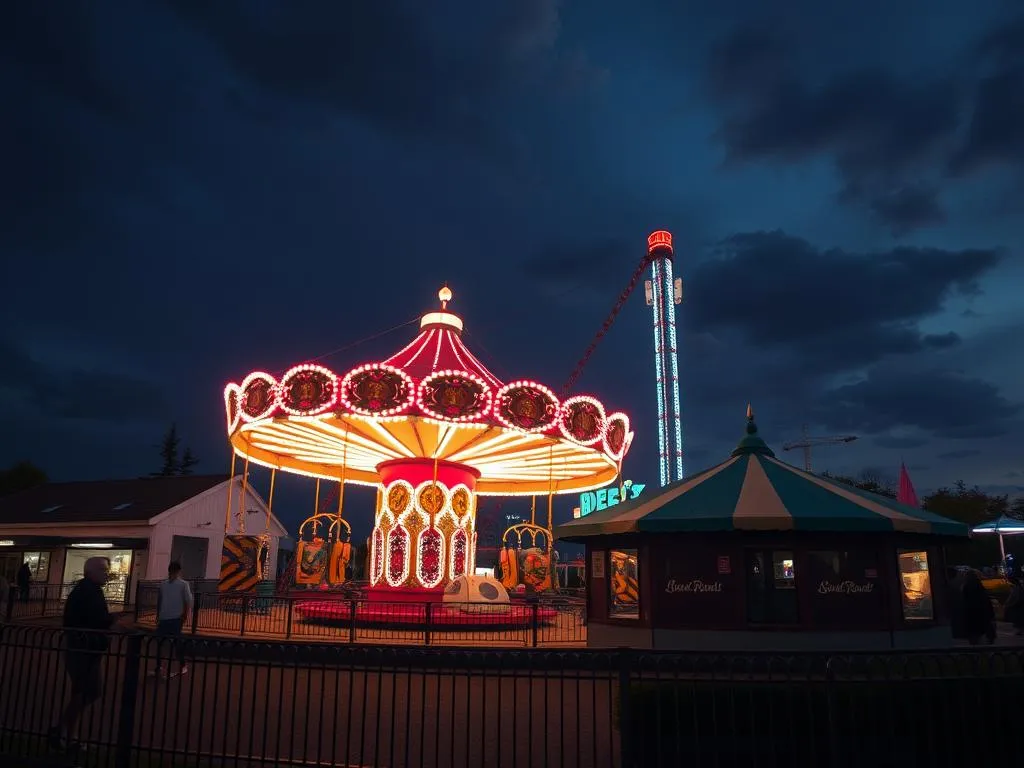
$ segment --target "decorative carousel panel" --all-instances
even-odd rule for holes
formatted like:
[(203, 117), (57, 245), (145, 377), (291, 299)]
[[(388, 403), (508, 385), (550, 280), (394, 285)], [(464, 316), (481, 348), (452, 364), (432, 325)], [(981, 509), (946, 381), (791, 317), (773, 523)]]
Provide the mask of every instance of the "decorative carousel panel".
[(427, 415), (440, 420), (459, 422), (476, 420), (487, 414), (491, 406), (490, 389), (482, 379), (466, 372), (458, 371), (443, 371), (433, 374), (422, 381), (419, 387), (417, 405)]
[(235, 383), (230, 383), (225, 387), (224, 394), (224, 398), (227, 422), (227, 430), (229, 434), (233, 433), (239, 424), (240, 418), (239, 402), (241, 389)]
[(428, 519), (435, 517), (441, 513), (445, 507), (448, 500), (448, 496), (446, 490), (442, 484), (428, 481), (419, 486), (416, 492), (416, 504), (417, 510), (424, 514)]
[(380, 581), (383, 576), (384, 568), (384, 532), (378, 527), (373, 531), (372, 544), (371, 582), (374, 586)]
[(441, 533), (435, 528), (427, 528), (420, 533), (418, 539), (417, 578), (423, 587), (432, 588), (440, 583), (444, 575), (444, 541)]
[(277, 384), (274, 378), (267, 373), (255, 372), (250, 374), (245, 378), (240, 386), (241, 393), (239, 404), (241, 419), (248, 422), (257, 421), (270, 415), (277, 406), (277, 398), (276, 394)]
[(345, 376), (340, 385), (340, 401), (348, 409), (359, 414), (382, 417), (398, 415), (407, 410), (413, 403), (415, 395), (415, 383), (403, 370), (384, 364), (371, 364), (354, 369)]
[(457, 519), (461, 520), (467, 516), (472, 509), (472, 497), (470, 492), (466, 486), (462, 485), (458, 485), (452, 490), (450, 498), (450, 506), (452, 511)]
[(527, 432), (541, 432), (553, 426), (559, 416), (559, 406), (558, 399), (551, 390), (537, 383), (526, 381), (515, 381), (501, 388), (494, 396), (494, 417), (505, 426)]
[(331, 409), (337, 402), (338, 384), (336, 375), (325, 367), (313, 365), (301, 365), (290, 370), (283, 376), (278, 389), (279, 402), (282, 410), (291, 415), (315, 415)]
[(411, 484), (403, 480), (397, 480), (390, 484), (385, 493), (386, 504), (385, 507), (395, 519), (399, 518), (411, 508), (413, 500), (413, 488)]
[(468, 544), (469, 540), (467, 533), (464, 529), (460, 528), (452, 535), (452, 551), (449, 577), (454, 580), (457, 577), (466, 573), (469, 555), (469, 548)]
[(389, 533), (387, 539), (387, 567), (386, 579), (388, 584), (393, 587), (401, 586), (407, 579), (409, 575), (410, 547), (410, 535), (403, 525), (397, 524)]
[(602, 404), (594, 398), (582, 395), (567, 399), (562, 405), (562, 410), (559, 427), (563, 435), (568, 439), (581, 445), (590, 446), (600, 442), (604, 436), (605, 426), (605, 413)]
[(622, 459), (627, 447), (626, 442), (629, 431), (629, 420), (625, 413), (617, 412), (610, 415), (607, 419), (604, 440), (604, 446), (605, 452), (617, 461)]

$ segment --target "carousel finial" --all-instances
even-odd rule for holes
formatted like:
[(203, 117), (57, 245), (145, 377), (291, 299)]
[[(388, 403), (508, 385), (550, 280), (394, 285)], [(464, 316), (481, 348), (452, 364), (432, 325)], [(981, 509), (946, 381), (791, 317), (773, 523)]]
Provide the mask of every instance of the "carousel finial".
[(746, 417), (748, 421), (754, 421), (754, 413), (751, 405), (748, 401), (746, 412)]
[(453, 299), (453, 293), (446, 282), (438, 292), (438, 297), (441, 303), (441, 309), (444, 310), (447, 308), (447, 304)]

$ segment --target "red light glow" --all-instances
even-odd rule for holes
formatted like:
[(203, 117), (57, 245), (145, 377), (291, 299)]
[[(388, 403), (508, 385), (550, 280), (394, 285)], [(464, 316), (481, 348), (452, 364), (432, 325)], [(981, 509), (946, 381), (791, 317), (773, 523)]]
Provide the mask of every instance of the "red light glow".
[(659, 249), (666, 248), (673, 253), (672, 236), (670, 232), (664, 230), (660, 230), (651, 233), (648, 237), (648, 252), (652, 253)]

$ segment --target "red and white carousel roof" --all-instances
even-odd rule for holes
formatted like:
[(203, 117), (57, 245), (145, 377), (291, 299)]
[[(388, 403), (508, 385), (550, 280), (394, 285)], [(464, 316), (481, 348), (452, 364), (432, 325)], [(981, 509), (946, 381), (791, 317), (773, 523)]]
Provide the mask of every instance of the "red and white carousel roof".
[(306, 475), (369, 485), (380, 483), (377, 468), (383, 462), (407, 458), (428, 458), (468, 465), (480, 472), (477, 493), (501, 495), (576, 492), (612, 483), (633, 438), (628, 417), (620, 412), (608, 414), (598, 399), (580, 394), (560, 402), (551, 389), (527, 379), (504, 383), (473, 355), (462, 340), (463, 320), (447, 310), (452, 292), (446, 286), (440, 290), (441, 309), (422, 316), (419, 334), (405, 348), (383, 361), (363, 365), (340, 375), (321, 365), (305, 364), (292, 368), (278, 379), (265, 372), (252, 372), (240, 384), (228, 383), (224, 392), (228, 431), (235, 452), (259, 464)]

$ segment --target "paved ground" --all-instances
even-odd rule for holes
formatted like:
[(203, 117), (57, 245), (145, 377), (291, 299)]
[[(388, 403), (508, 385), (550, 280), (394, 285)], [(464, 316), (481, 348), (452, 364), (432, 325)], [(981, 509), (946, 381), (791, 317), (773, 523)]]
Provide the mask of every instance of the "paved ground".
[[(141, 681), (136, 704), (134, 743), (153, 756), (171, 750), (200, 754), (254, 755), (331, 764), (399, 766), (525, 766), (529, 765), (614, 766), (617, 749), (613, 710), (614, 676), (582, 674), (565, 679), (546, 679), (540, 672), (531, 680), (518, 669), (516, 678), (497, 669), (415, 671), (383, 668), (342, 669), (326, 665), (312, 669), (256, 659), (193, 663), (189, 674), (166, 682), (148, 678)], [(23, 635), (21, 647), (0, 647), (0, 728), (41, 735), (55, 719), (67, 692), (59, 649), (31, 647), (45, 642), (41, 633)], [(92, 710), (85, 729), (92, 741), (109, 745), (115, 741), (125, 667), (119, 643), (105, 667), (106, 693)]]

